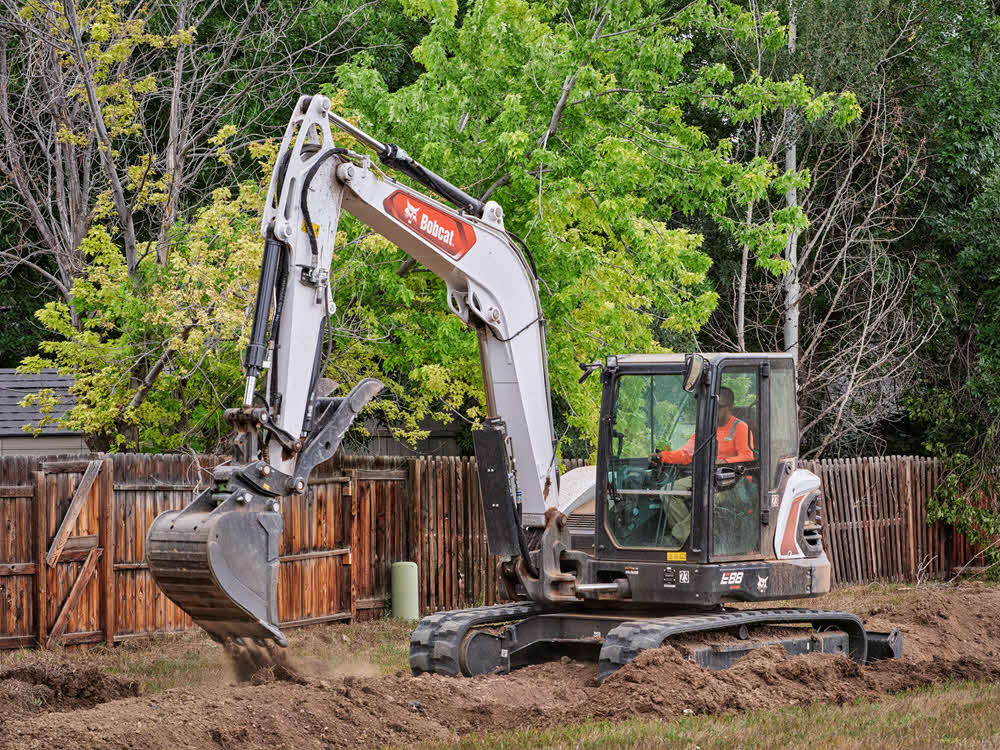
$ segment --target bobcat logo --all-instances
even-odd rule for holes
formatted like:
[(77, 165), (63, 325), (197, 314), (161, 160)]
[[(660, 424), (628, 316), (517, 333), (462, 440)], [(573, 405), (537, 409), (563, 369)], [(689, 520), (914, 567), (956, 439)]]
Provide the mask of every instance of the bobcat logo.
[(419, 209), (408, 201), (407, 200), (406, 207), (404, 210), (404, 218), (408, 223), (412, 223), (416, 221)]
[(757, 588), (758, 592), (762, 594), (766, 593), (768, 585), (768, 577), (760, 576), (758, 574)]

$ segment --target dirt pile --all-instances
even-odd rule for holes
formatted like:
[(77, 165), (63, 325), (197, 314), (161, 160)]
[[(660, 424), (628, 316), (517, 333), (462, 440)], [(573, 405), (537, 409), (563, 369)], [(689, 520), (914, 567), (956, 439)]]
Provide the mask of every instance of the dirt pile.
[(80, 667), (69, 664), (30, 663), (0, 670), (0, 717), (8, 719), (35, 713), (53, 711), (69, 711), (92, 707), (102, 703), (139, 695), (139, 687), (136, 682), (112, 677), (93, 667)]
[[(527, 727), (557, 726), (590, 718), (617, 720), (634, 717), (667, 718), (692, 714), (732, 712), (818, 702), (842, 703), (950, 680), (1000, 681), (1000, 588), (967, 585), (918, 591), (878, 588), (841, 592), (814, 606), (855, 610), (874, 631), (898, 627), (905, 633), (905, 658), (863, 668), (843, 657), (819, 654), (789, 658), (779, 646), (752, 653), (726, 672), (709, 672), (686, 659), (680, 649), (670, 646), (645, 653), (599, 685), (596, 664), (566, 661), (526, 668), (506, 676), (454, 679), (436, 675), (332, 676), (307, 670), (291, 680), (273, 663), (257, 666), (248, 683), (227, 683), (194, 689), (178, 689), (101, 704), (101, 700), (134, 694), (89, 693), (64, 687), (73, 681), (12, 677), (24, 685), (15, 701), (54, 700), (41, 687), (64, 699), (20, 714), (0, 726), (0, 748), (60, 750), (72, 748), (190, 748), (250, 750), (354, 748), (453, 740), (464, 734)], [(73, 707), (64, 701), (81, 696), (89, 710), (64, 713), (37, 713)]]
[(898, 592), (878, 598), (865, 608), (852, 607), (849, 601), (846, 608), (858, 613), (870, 630), (886, 630), (896, 627), (904, 632), (904, 650), (907, 655), (920, 659), (930, 659), (935, 657), (956, 659), (967, 656), (989, 660), (1000, 659), (1000, 591), (996, 587), (978, 583), (966, 583), (959, 586), (926, 587), (908, 592)]
[(728, 670), (716, 672), (703, 669), (686, 658), (680, 649), (669, 647), (642, 653), (633, 662), (609, 677), (593, 695), (590, 704), (570, 713), (577, 719), (592, 718), (622, 719), (644, 715), (670, 718), (682, 714), (718, 713), (822, 702), (840, 704), (862, 697), (872, 697), (951, 680), (1000, 681), (1000, 663), (981, 661), (970, 657), (921, 659), (912, 657), (862, 667), (845, 657), (823, 654), (789, 657), (779, 645), (750, 653)]

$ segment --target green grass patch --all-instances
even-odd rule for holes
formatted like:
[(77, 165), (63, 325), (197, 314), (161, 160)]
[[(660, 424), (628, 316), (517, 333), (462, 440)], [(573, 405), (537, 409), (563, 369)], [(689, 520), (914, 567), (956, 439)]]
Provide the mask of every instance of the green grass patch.
[(420, 745), (425, 750), (452, 748), (459, 750), (525, 750), (543, 747), (558, 750), (630, 748), (676, 750), (760, 750), (779, 748), (810, 750), (866, 750), (876, 748), (996, 747), (1000, 728), (1000, 686), (992, 684), (955, 683), (901, 693), (878, 701), (859, 701), (841, 706), (821, 704), (752, 711), (736, 715), (688, 717), (668, 722), (633, 720), (618, 723), (593, 721), (544, 730), (524, 730), (482, 735), (469, 735), (454, 743)]

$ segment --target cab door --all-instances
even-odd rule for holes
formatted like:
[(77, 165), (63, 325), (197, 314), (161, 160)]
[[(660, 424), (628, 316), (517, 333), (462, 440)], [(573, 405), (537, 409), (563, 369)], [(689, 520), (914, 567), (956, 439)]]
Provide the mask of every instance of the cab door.
[(714, 418), (715, 433), (712, 443), (712, 467), (709, 530), (711, 560), (717, 561), (761, 559), (763, 550), (762, 514), (770, 481), (766, 475), (770, 448), (766, 418), (769, 413), (768, 364), (764, 358), (739, 357), (722, 359), (714, 388)]

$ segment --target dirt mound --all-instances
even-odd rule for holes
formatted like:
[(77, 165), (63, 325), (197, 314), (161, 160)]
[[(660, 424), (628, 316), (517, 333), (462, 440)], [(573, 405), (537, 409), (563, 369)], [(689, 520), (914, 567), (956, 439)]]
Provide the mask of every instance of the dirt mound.
[(927, 660), (911, 657), (862, 667), (846, 657), (822, 654), (789, 657), (779, 645), (750, 653), (728, 670), (716, 672), (706, 670), (686, 659), (682, 650), (670, 646), (645, 652), (606, 680), (593, 696), (590, 704), (570, 713), (577, 719), (590, 718), (623, 719), (644, 714), (668, 718), (682, 714), (723, 713), (820, 702), (840, 704), (864, 697), (872, 697), (951, 680), (1000, 681), (1000, 664), (967, 657), (951, 659), (937, 657)]
[(1000, 592), (996, 587), (978, 583), (966, 583), (959, 586), (922, 587), (910, 592), (899, 592), (883, 597), (864, 608), (855, 609), (870, 630), (886, 630), (897, 626), (904, 634), (904, 650), (907, 656), (919, 659), (946, 658), (957, 659), (968, 655), (989, 660), (1000, 659)]
[[(595, 663), (565, 661), (525, 668), (510, 675), (460, 679), (434, 675), (333, 676), (308, 670), (292, 679), (281, 674), (277, 663), (252, 663), (247, 682), (174, 690), (101, 704), (101, 700), (135, 694), (97, 689), (97, 698), (66, 686), (89, 684), (66, 666), (63, 681), (0, 671), (0, 687), (17, 682), (7, 701), (35, 707), (0, 725), (0, 748), (59, 750), (140, 747), (156, 750), (181, 747), (244, 750), (355, 748), (455, 740), (464, 734), (520, 728), (557, 726), (586, 719), (669, 718), (690, 714), (725, 713), (819, 702), (843, 703), (952, 680), (1000, 682), (1000, 587), (965, 585), (914, 590), (883, 587), (840, 592), (815, 603), (817, 607), (855, 610), (872, 630), (902, 629), (905, 640), (905, 658), (862, 667), (844, 657), (820, 654), (790, 657), (778, 646), (753, 652), (727, 671), (711, 672), (684, 658), (683, 650), (672, 645), (645, 653), (599, 685)], [(79, 698), (90, 710), (56, 714), (39, 712), (75, 707), (68, 700)], [(0, 692), (0, 715), (4, 715), (4, 694)], [(96, 674), (98, 681), (115, 680)]]
[(108, 676), (96, 668), (75, 666), (71, 664), (29, 663), (0, 670), (0, 716), (7, 718), (46, 711), (66, 711), (89, 708), (102, 703), (139, 695), (139, 687), (136, 682)]

